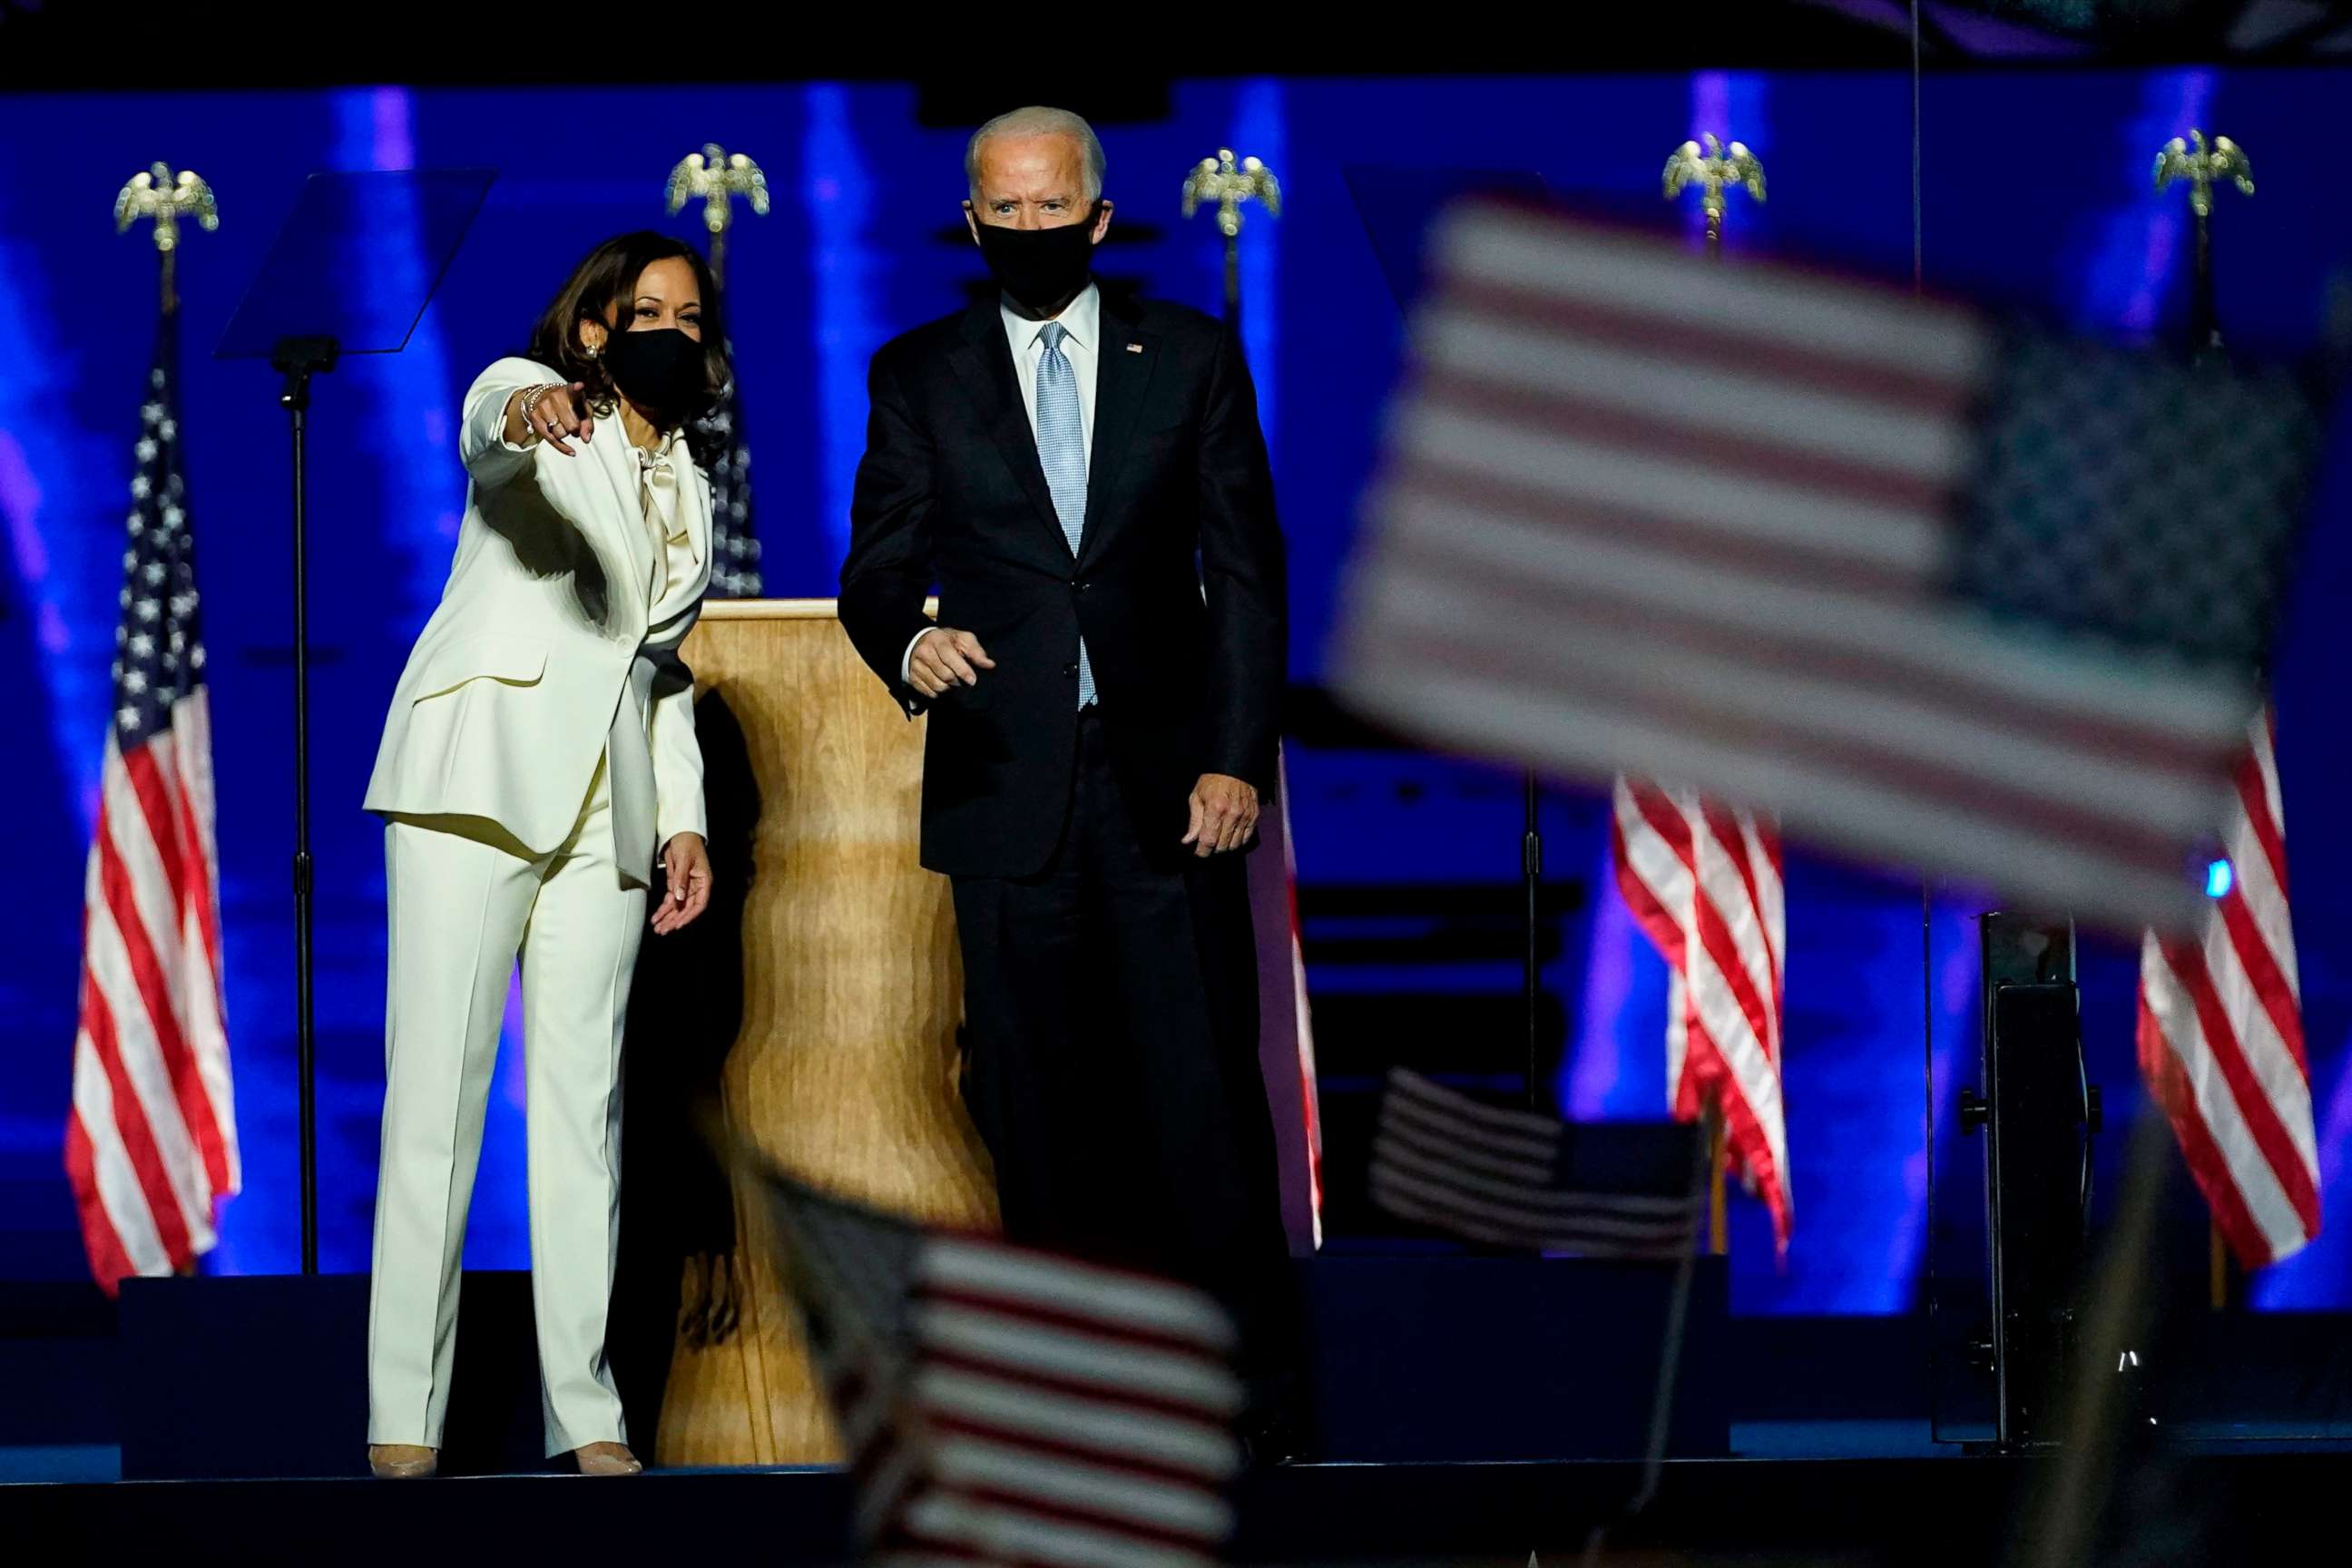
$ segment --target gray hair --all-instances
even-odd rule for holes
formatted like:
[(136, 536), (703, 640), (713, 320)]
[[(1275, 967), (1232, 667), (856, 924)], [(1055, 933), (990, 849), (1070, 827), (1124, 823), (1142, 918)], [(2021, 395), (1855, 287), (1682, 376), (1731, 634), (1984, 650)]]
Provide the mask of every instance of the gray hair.
[(1067, 135), (1077, 142), (1081, 150), (1086, 186), (1082, 195), (1089, 204), (1100, 199), (1104, 186), (1107, 165), (1101, 142), (1087, 121), (1072, 111), (1045, 106), (1027, 106), (996, 116), (980, 126), (969, 140), (965, 162), (968, 188), (972, 200), (977, 201), (981, 150), (988, 140), (1000, 136)]

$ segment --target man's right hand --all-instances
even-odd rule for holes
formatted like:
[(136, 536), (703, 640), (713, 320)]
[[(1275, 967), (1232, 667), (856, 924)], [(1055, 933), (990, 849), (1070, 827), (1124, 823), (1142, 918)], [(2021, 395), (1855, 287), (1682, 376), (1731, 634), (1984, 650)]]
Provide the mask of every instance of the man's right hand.
[(955, 686), (977, 686), (979, 670), (995, 668), (979, 640), (970, 632), (940, 626), (920, 635), (913, 647), (908, 663), (908, 684), (926, 699), (935, 699)]

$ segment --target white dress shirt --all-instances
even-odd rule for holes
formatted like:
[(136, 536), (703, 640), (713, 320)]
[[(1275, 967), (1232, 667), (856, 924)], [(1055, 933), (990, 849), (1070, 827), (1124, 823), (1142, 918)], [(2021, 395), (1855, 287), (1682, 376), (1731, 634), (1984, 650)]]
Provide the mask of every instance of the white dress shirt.
[[(1090, 472), (1100, 342), (1100, 294), (1091, 280), (1055, 320), (1065, 330), (1060, 350), (1071, 366), (1077, 391), (1084, 449)], [(1000, 300), (1000, 310), (1022, 400), (1034, 440), (1037, 433), (1036, 392), (1039, 364), (1044, 354), (1043, 330), (1048, 321), (1020, 313), (1008, 300)], [(901, 683), (908, 681), (914, 647), (931, 627), (911, 638), (901, 658)]]
[(648, 603), (656, 627), (665, 619), (664, 604), (675, 589), (692, 582), (701, 563), (677, 498), (681, 466), (692, 460), (681, 429), (671, 430), (656, 448), (631, 447), (640, 469), (640, 501), (656, 560), (648, 588)]
[[(698, 616), (706, 579), (679, 495), (692, 458), (679, 430), (672, 430), (656, 447), (627, 447), (639, 479), (638, 496), (650, 557), (646, 591), (649, 629), (635, 658), (623, 700), (616, 707), (607, 738), (608, 781), (615, 808), (657, 823), (655, 850), (657, 855), (671, 835), (659, 830), (660, 801), (652, 763), (656, 705), (653, 696), (663, 656), (674, 652)], [(625, 435), (617, 417), (611, 426), (614, 437)]]
[[(1060, 348), (1073, 369), (1077, 392), (1085, 451), (1090, 467), (1100, 342), (1100, 297), (1097, 286), (1090, 281), (1055, 320), (1066, 331)], [(1034, 440), (1036, 435), (1036, 388), (1045, 321), (1021, 315), (1009, 301), (1001, 300), (1000, 309), (1023, 402), (1030, 420)]]

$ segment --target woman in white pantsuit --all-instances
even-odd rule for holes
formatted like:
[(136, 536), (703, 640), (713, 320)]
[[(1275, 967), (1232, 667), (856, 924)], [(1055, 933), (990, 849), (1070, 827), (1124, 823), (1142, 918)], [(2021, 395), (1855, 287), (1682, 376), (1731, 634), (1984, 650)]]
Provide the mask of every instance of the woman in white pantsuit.
[(656, 934), (679, 929), (703, 911), (711, 888), (690, 677), (677, 656), (709, 580), (710, 498), (679, 433), (726, 384), (716, 288), (697, 252), (667, 236), (641, 232), (608, 241), (586, 258), (537, 325), (529, 357), (497, 361), (467, 394), (461, 441), (470, 490), (452, 574), (397, 685), (364, 805), (385, 818), (389, 942), (387, 1073), (369, 1331), (370, 1464), (378, 1476), (430, 1476), (441, 1440), (454, 1349), (462, 1245), (505, 995), (519, 955), (525, 1012), (531, 1266), (548, 1453), (573, 1453), (583, 1473), (635, 1473), (604, 1342), (616, 1245), (622, 1028), (657, 855), (667, 889), (650, 922)]

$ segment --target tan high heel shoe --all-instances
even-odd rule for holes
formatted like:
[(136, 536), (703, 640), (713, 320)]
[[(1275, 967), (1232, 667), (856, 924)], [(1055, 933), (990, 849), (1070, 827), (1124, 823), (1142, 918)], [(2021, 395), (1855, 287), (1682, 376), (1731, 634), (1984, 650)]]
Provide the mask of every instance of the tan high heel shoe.
[(610, 1441), (601, 1441), (583, 1445), (573, 1452), (580, 1474), (590, 1476), (634, 1476), (642, 1472), (643, 1466), (625, 1444)]
[(434, 1476), (437, 1468), (437, 1451), (428, 1446), (395, 1445), (370, 1445), (369, 1462), (372, 1472), (377, 1479), (426, 1479)]

